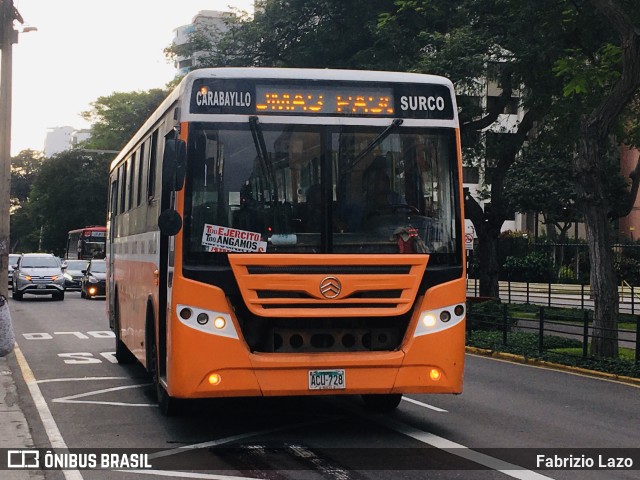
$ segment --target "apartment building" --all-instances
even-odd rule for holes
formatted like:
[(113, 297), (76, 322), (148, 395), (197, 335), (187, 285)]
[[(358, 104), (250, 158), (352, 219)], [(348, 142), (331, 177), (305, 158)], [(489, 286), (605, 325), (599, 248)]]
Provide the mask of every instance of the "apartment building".
[[(228, 20), (234, 17), (235, 13), (231, 12), (210, 10), (201, 10), (192, 19), (192, 23), (178, 27), (174, 30), (175, 34), (173, 44), (179, 46), (190, 42), (193, 34), (198, 33), (208, 36), (213, 39), (228, 30)], [(174, 63), (177, 70), (176, 75), (181, 76), (189, 72), (192, 68), (198, 64), (198, 59), (211, 52), (197, 52), (192, 55), (178, 56)]]

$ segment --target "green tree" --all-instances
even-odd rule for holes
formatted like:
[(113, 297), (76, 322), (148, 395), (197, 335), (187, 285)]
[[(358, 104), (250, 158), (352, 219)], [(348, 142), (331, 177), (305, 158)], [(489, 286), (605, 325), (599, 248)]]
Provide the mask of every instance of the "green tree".
[(12, 209), (18, 207), (27, 201), (31, 186), (41, 167), (44, 158), (43, 153), (29, 149), (20, 151), (17, 156), (11, 158), (11, 205)]
[(264, 10), (257, 10), (253, 19), (239, 12), (237, 16), (229, 19), (229, 31), (214, 41), (198, 32), (194, 33), (189, 44), (182, 46), (170, 46), (165, 51), (172, 59), (177, 55), (189, 55), (203, 50), (209, 53), (199, 54), (195, 67), (232, 66), (253, 66), (317, 68), (381, 68), (377, 54), (379, 47), (377, 28), (379, 14), (394, 10), (394, 0), (323, 0), (311, 2), (304, 0), (267, 0), (262, 3)]
[[(584, 215), (591, 262), (591, 283), (594, 300), (594, 339), (591, 345), (591, 354), (607, 357), (617, 356), (618, 348), (617, 328), (618, 306), (617, 281), (611, 244), (611, 218), (617, 218), (621, 213), (607, 197), (606, 183), (612, 143), (611, 134), (626, 131), (637, 132), (638, 94), (640, 87), (640, 13), (637, 8), (637, 2), (622, 0), (588, 0), (605, 19), (617, 38), (610, 40), (606, 38), (596, 50), (577, 49), (559, 63), (558, 72), (569, 79), (565, 93), (582, 96), (577, 100), (585, 105), (587, 112), (580, 118), (580, 133), (577, 143), (577, 154), (574, 161), (578, 193), (578, 202)], [(634, 173), (631, 192), (637, 192), (639, 165)], [(629, 112), (636, 113), (635, 121), (627, 122), (633, 117)]]
[(92, 103), (92, 110), (83, 112), (82, 117), (91, 123), (91, 138), (83, 143), (82, 147), (87, 149), (110, 150), (118, 151), (122, 149), (126, 143), (141, 126), (144, 122), (168, 95), (168, 91), (164, 89), (152, 89), (148, 91), (127, 92), (129, 93), (116, 92), (108, 96), (102, 96)]
[(11, 197), (10, 220), (10, 251), (12, 252), (36, 250), (38, 245), (38, 233), (30, 217), (28, 203), (31, 186), (36, 179), (44, 158), (42, 153), (27, 148), (11, 159)]
[(106, 221), (108, 178), (109, 165), (114, 156), (105, 154), (85, 153), (79, 150), (68, 150), (52, 157), (43, 164), (31, 190), (29, 205), (30, 218), (40, 232), (42, 251), (51, 251), (59, 255), (64, 253), (68, 230), (89, 225), (104, 225)]
[[(388, 40), (382, 44), (400, 60), (399, 66), (427, 73), (435, 73), (449, 77), (454, 83), (460, 96), (459, 113), (466, 164), (480, 165), (484, 173), (480, 199), (488, 202), (491, 208), (484, 208), (470, 195), (465, 195), (465, 214), (473, 222), (479, 241), (476, 256), (479, 262), (480, 295), (497, 297), (499, 268), (498, 253), (498, 240), (503, 223), (511, 214), (513, 207), (508, 200), (506, 178), (520, 154), (524, 143), (532, 140), (535, 125), (545, 117), (562, 83), (552, 72), (554, 62), (571, 42), (569, 32), (562, 28), (562, 5), (555, 1), (524, 2), (513, 0), (460, 0), (453, 2), (442, 0), (399, 0), (396, 12), (383, 17), (381, 32)], [(501, 127), (499, 121), (506, 107), (516, 102), (524, 114), (513, 128)], [(480, 101), (484, 95), (482, 78), (495, 83), (499, 88), (483, 110)], [(411, 45), (411, 51), (404, 50), (404, 41)]]

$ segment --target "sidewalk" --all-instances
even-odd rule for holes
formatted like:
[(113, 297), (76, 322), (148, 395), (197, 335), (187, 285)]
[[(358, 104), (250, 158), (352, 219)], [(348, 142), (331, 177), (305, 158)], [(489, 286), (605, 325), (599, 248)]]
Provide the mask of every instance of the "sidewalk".
[[(0, 357), (0, 449), (11, 449), (34, 448), (34, 444), (27, 421), (19, 405), (17, 390), (8, 361), (6, 357)], [(7, 470), (2, 470), (0, 474), (1, 480), (41, 480), (45, 478), (43, 471)], [(2, 463), (7, 463), (4, 458)]]

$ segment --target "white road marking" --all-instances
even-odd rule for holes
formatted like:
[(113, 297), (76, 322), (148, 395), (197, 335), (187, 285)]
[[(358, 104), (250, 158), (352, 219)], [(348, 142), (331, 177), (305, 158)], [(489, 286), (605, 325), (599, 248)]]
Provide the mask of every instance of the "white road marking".
[(58, 382), (79, 381), (85, 381), (108, 380), (131, 380), (131, 377), (77, 377), (75, 378), (62, 378), (48, 379), (38, 380), (35, 382), (39, 384), (44, 383)]
[[(28, 388), (42, 422), (43, 426), (51, 444), (51, 448), (67, 449), (67, 446), (60, 432), (48, 406), (36, 382), (35, 377), (17, 343), (14, 349), (17, 361), (20, 367), (23, 378)], [(62, 470), (66, 480), (83, 480), (81, 473), (77, 470)]]
[[(188, 445), (155, 453), (149, 455), (149, 459), (165, 457), (182, 453), (189, 450), (209, 448), (234, 442), (261, 435), (265, 435), (286, 430), (305, 427), (327, 421), (327, 417), (317, 420), (273, 428), (249, 432), (215, 440), (196, 444)], [(229, 476), (214, 474), (204, 474), (180, 471), (150, 470), (114, 470), (117, 471), (131, 473), (150, 474), (159, 476), (202, 479), (219, 480), (256, 480), (255, 478), (245, 477)]]
[(136, 407), (157, 407), (157, 404), (153, 403), (133, 403), (109, 401), (89, 400), (77, 400), (75, 399), (88, 397), (121, 390), (136, 388), (140, 388), (152, 385), (153, 384), (140, 384), (136, 385), (130, 385), (115, 387), (93, 391), (64, 397), (56, 398), (52, 400), (55, 403), (72, 403), (79, 404), (77, 403), (104, 405), (123, 406)]
[(252, 477), (244, 477), (201, 473), (177, 471), (153, 470), (115, 470), (113, 471), (128, 473), (154, 475), (159, 476), (170, 477), (196, 479), (215, 480), (259, 480), (258, 478)]
[(486, 455), (454, 442), (387, 417), (381, 417), (367, 416), (372, 420), (389, 428), (410, 437), (423, 443), (489, 468), (514, 478), (521, 480), (553, 480), (552, 478), (504, 461), (497, 458)]
[(327, 421), (327, 417), (324, 418), (292, 425), (283, 426), (235, 435), (228, 437), (206, 442), (183, 446), (159, 452), (149, 455), (149, 459), (164, 457), (182, 453), (189, 450), (207, 448), (222, 445), (252, 437), (298, 428), (309, 426)]
[(448, 411), (432, 405), (428, 404), (403, 396), (401, 400), (406, 401), (412, 403), (419, 406), (433, 410), (437, 412), (446, 413), (448, 413)]

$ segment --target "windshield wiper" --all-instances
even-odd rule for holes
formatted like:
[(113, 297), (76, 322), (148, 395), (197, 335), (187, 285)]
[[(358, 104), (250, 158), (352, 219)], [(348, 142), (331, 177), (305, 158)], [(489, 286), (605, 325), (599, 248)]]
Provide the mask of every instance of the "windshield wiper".
[(250, 127), (255, 146), (262, 168), (269, 183), (269, 188), (272, 196), (271, 201), (277, 204), (278, 200), (278, 196), (277, 185), (275, 181), (275, 176), (273, 170), (273, 166), (269, 158), (269, 157), (264, 138), (257, 116), (251, 116), (249, 119)]
[(391, 124), (387, 127), (369, 144), (354, 158), (350, 165), (351, 170), (369, 153), (376, 147), (385, 139), (397, 128), (403, 123), (403, 119), (394, 119)]

